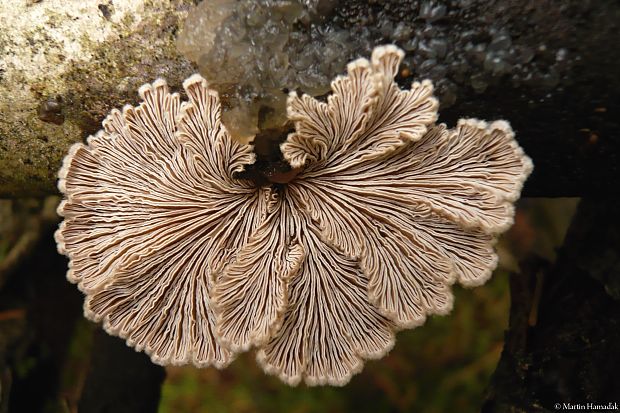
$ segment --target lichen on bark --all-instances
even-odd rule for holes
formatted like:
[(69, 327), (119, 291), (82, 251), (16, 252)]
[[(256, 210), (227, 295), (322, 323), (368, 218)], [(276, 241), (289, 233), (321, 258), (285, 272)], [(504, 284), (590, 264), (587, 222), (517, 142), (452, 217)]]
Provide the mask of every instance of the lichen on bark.
[(190, 62), (177, 53), (174, 42), (179, 23), (186, 15), (192, 0), (132, 0), (124, 2), (92, 2), (51, 0), (35, 3), (25, 0), (0, 3), (0, 20), (9, 22), (0, 33), (0, 160), (0, 197), (40, 196), (55, 192), (56, 172), (67, 149), (72, 143), (80, 141), (100, 128), (100, 121), (111, 108), (124, 103), (134, 103), (138, 97), (134, 90), (147, 79), (165, 76), (172, 85), (180, 85), (181, 81), (194, 71)]

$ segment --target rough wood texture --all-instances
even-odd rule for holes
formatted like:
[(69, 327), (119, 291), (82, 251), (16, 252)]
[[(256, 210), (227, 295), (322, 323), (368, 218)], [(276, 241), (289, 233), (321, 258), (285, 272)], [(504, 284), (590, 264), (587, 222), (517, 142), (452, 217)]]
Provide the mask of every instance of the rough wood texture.
[(178, 54), (175, 45), (176, 34), (192, 0), (130, 0), (122, 2), (82, 2), (78, 0), (17, 0), (0, 2), (0, 108), (0, 197), (42, 196), (56, 192), (55, 181), (63, 157), (72, 143), (81, 141), (101, 128), (101, 122), (110, 109), (138, 101), (137, 90), (139, 86), (158, 77), (165, 77), (170, 84), (180, 87), (181, 81), (195, 71), (189, 61)]
[[(564, 47), (575, 60), (552, 90), (539, 86), (514, 86), (509, 76), (495, 78), (482, 94), (452, 79), (459, 86), (457, 103), (440, 113), (440, 120), (453, 127), (459, 117), (475, 117), (492, 120), (502, 118), (510, 121), (519, 141), (536, 165), (534, 173), (524, 188), (524, 196), (603, 196), (620, 193), (620, 186), (608, 185), (620, 177), (620, 125), (617, 115), (620, 109), (620, 49), (610, 46), (616, 43), (620, 3), (609, 0), (593, 3), (586, 7), (587, 12), (564, 13), (564, 2), (546, 2), (544, 8), (549, 9), (548, 23), (552, 23), (549, 16), (562, 15), (566, 28), (550, 33), (528, 26), (521, 13), (529, 8), (535, 10), (542, 8), (536, 1), (494, 0), (492, 7), (503, 17), (500, 23), (514, 31), (512, 38), (526, 38), (530, 48)], [(95, 132), (109, 109), (137, 101), (137, 86), (164, 76), (173, 89), (180, 89), (180, 82), (196, 69), (176, 51), (174, 41), (192, 0), (158, 1), (157, 13), (144, 14), (142, 23), (128, 27), (113, 25), (113, 35), (101, 41), (83, 45), (93, 59), (63, 63), (60, 74), (47, 73), (31, 77), (13, 79), (0, 69), (0, 109), (5, 109), (0, 121), (0, 197), (39, 196), (55, 192), (55, 179), (63, 155), (71, 144)], [(348, 0), (340, 2), (339, 8), (348, 11), (346, 23), (375, 26), (384, 20), (415, 17), (420, 6), (418, 1), (387, 2), (386, 8), (364, 1)], [(51, 27), (48, 18), (33, 23), (37, 41), (33, 47), (57, 50), (51, 55), (58, 56), (58, 45), (47, 44), (44, 35)], [(102, 26), (106, 20), (117, 18), (118, 11), (95, 10)], [(445, 21), (448, 32), (464, 30), (460, 22)], [(52, 3), (44, 1), (25, 7), (26, 12)], [(376, 43), (400, 42), (389, 34)], [(543, 55), (535, 57), (535, 62), (543, 67), (548, 64)], [(400, 80), (403, 86), (416, 77), (415, 73)], [(6, 51), (13, 44), (4, 39)], [(544, 18), (535, 26), (544, 28)], [(0, 64), (6, 56), (0, 53)]]
[(91, 363), (91, 370), (86, 380), (79, 406), (79, 411), (86, 413), (103, 413), (107, 412), (126, 413), (141, 413), (156, 412), (159, 402), (161, 385), (165, 377), (165, 372), (162, 367), (151, 363), (147, 355), (135, 351), (126, 345), (123, 340), (113, 337), (98, 329), (95, 334)]

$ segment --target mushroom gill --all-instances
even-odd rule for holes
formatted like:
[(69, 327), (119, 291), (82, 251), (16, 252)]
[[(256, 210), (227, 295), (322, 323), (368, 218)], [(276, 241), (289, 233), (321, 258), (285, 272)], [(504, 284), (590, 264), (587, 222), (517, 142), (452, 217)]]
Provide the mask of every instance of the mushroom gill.
[(58, 211), (65, 219), (56, 235), (59, 251), (71, 258), (68, 276), (86, 295), (85, 314), (161, 364), (227, 365), (235, 353), (257, 347), (257, 359), (267, 373), (275, 374), (288, 384), (342, 385), (363, 368), (364, 360), (383, 357), (393, 346), (397, 330), (421, 325), (430, 314), (447, 314), (453, 306), (452, 283), (477, 287), (489, 278), (498, 261), (493, 247), (497, 237), (513, 223), (514, 203), (533, 166), (516, 142), (508, 123), (461, 120), (454, 130), (436, 124), (437, 104), (430, 81), (415, 82), (409, 90), (402, 90), (393, 82), (404, 53), (393, 46), (376, 47), (371, 60), (359, 59), (348, 65), (347, 75), (336, 77), (326, 103), (292, 93), (288, 101), (288, 116), (296, 128), (279, 148), (294, 172), (283, 183), (260, 186), (241, 178), (243, 166), (254, 162), (252, 147), (233, 141), (220, 121), (219, 98), (197, 74), (184, 83), (190, 101), (182, 103), (160, 80), (139, 90), (144, 102), (137, 107), (112, 112), (98, 135), (72, 147), (60, 172), (59, 188), (66, 196)]
[(86, 294), (85, 316), (94, 321), (101, 321), (107, 332), (125, 338), (128, 344), (149, 354), (154, 362), (161, 364), (181, 364), (191, 362), (199, 366), (226, 366), (231, 360), (234, 353), (218, 344), (209, 297), (214, 275), (247, 240), (263, 218), (269, 191), (231, 178), (233, 173), (252, 160), (251, 148), (238, 144), (230, 138), (220, 122), (220, 108), (217, 96), (200, 76), (192, 76), (183, 83), (190, 101), (181, 103), (179, 94), (170, 94), (164, 81), (160, 80), (139, 89), (143, 102), (136, 108), (128, 106), (121, 112), (115, 109), (103, 123), (104, 129), (85, 144), (75, 144), (70, 150), (59, 173), (58, 187), (66, 197), (57, 210), (64, 219), (55, 235), (59, 251), (70, 258), (68, 278)]

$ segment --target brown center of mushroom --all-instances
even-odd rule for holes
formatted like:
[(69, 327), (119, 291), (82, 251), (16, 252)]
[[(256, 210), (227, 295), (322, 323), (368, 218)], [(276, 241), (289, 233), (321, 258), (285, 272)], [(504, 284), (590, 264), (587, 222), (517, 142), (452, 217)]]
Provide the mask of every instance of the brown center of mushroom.
[(284, 159), (280, 150), (280, 144), (285, 141), (288, 134), (295, 130), (288, 124), (281, 128), (261, 130), (254, 138), (252, 142), (256, 156), (256, 161), (252, 164), (245, 165), (243, 171), (235, 174), (235, 179), (242, 179), (252, 181), (258, 186), (263, 186), (271, 184), (285, 184), (291, 181), (301, 172), (302, 168), (291, 168), (290, 164)]

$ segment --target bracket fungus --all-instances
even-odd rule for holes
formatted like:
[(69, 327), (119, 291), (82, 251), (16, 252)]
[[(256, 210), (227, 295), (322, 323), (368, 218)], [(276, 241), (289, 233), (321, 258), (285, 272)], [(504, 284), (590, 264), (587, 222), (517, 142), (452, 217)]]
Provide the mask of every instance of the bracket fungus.
[(140, 88), (141, 105), (112, 111), (98, 134), (71, 148), (59, 173), (59, 187), (66, 197), (57, 210), (64, 219), (55, 235), (59, 251), (70, 258), (68, 277), (86, 296), (84, 314), (137, 349), (147, 352), (155, 363), (224, 367), (239, 352), (255, 347), (261, 367), (293, 386), (303, 380), (310, 385), (343, 385), (362, 368), (365, 360), (383, 357), (394, 345), (396, 331), (421, 325), (429, 315), (449, 313), (453, 302), (451, 285), (456, 282), (469, 287), (483, 284), (496, 266), (495, 239), (512, 224), (515, 201), (533, 165), (518, 145), (508, 123), (461, 120), (453, 130), (436, 124), (437, 104), (430, 81), (415, 82), (409, 90), (402, 90), (393, 82), (404, 53), (392, 45), (375, 48), (371, 60), (359, 59), (348, 65), (347, 74), (336, 78), (326, 103), (292, 92), (288, 100), (288, 116), (296, 128), (281, 146), (283, 157), (297, 173), (290, 182), (259, 186), (238, 177), (244, 166), (254, 161), (252, 147), (235, 142), (222, 124), (219, 98), (198, 74), (183, 83), (189, 99), (185, 103), (160, 80)]

